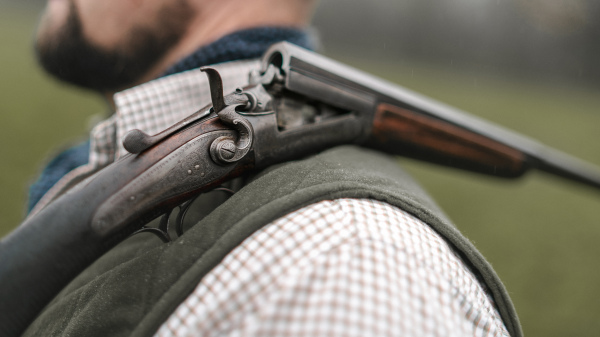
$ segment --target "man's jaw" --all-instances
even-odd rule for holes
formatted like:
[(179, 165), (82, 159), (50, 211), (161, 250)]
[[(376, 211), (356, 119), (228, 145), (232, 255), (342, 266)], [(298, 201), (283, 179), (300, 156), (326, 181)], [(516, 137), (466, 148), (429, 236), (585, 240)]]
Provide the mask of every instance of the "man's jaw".
[[(83, 26), (76, 3), (72, 0), (52, 0), (43, 16), (38, 33), (35, 47), (38, 60), (45, 70), (58, 79), (71, 84), (96, 91), (105, 95), (130, 87), (145, 79), (147, 74), (161, 59), (168, 50), (179, 40), (182, 29), (181, 22), (175, 21), (173, 13), (167, 13), (167, 24), (150, 29), (143, 27), (134, 27), (123, 35), (124, 46), (117, 45), (112, 48), (106, 48), (95, 45), (84, 33)], [(59, 15), (65, 15), (64, 19), (58, 20)], [(61, 9), (65, 4), (69, 7), (65, 10)]]

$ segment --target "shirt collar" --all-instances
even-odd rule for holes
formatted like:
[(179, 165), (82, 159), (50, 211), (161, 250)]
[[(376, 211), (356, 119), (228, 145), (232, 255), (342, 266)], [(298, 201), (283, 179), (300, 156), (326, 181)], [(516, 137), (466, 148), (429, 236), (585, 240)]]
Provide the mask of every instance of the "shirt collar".
[[(150, 135), (157, 134), (177, 122), (210, 103), (210, 89), (207, 77), (198, 70), (194, 69), (169, 76), (163, 77), (118, 93), (114, 97), (116, 108), (115, 114), (95, 127), (91, 132), (90, 165), (96, 168), (101, 168), (127, 153), (120, 142), (128, 131), (138, 129)], [(219, 72), (223, 80), (224, 92), (233, 92), (236, 88), (248, 85), (248, 75), (251, 71), (259, 68), (260, 62), (256, 60), (247, 60), (223, 63), (214, 66)]]

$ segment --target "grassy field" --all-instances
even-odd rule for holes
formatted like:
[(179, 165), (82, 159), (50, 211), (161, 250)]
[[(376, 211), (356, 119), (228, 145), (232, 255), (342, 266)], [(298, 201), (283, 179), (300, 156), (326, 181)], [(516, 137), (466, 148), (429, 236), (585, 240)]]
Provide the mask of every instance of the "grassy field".
[[(597, 304), (600, 299), (600, 269), (596, 263), (600, 254), (598, 216), (600, 193), (535, 172), (517, 181), (499, 180), (409, 161), (401, 161), (437, 200), (466, 236), (470, 238), (491, 262), (504, 281), (514, 301), (527, 336), (596, 336), (600, 334), (600, 309)], [(26, 187), (50, 154), (66, 144), (76, 141), (85, 135), (88, 118), (104, 111), (101, 101), (86, 93), (58, 85), (41, 74), (30, 54), (30, 38), (36, 18), (27, 11), (1, 8), (0, 13), (0, 150), (0, 237), (20, 222), (24, 208)], [(600, 149), (598, 135), (600, 98), (597, 89), (531, 81), (519, 81), (473, 74), (468, 72), (411, 63), (377, 64), (345, 58), (343, 60), (393, 81), (538, 139), (547, 144), (600, 165)]]
[(0, 205), (3, 214), (0, 220), (0, 235), (4, 235), (23, 218), (26, 195), (26, 188), (39, 171), (41, 165), (56, 151), (67, 144), (80, 140), (86, 133), (88, 119), (93, 115), (104, 111), (104, 107), (96, 97), (84, 92), (63, 86), (50, 79), (39, 70), (32, 55), (31, 38), (37, 18), (35, 14), (27, 10), (0, 6), (0, 193)]

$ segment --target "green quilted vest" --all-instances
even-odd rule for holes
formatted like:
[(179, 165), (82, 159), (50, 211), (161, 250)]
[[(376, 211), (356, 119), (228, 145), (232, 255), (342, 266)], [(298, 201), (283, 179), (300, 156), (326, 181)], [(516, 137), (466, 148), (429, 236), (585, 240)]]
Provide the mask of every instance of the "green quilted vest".
[(166, 244), (149, 234), (141, 234), (128, 239), (103, 256), (71, 282), (43, 311), (26, 331), (25, 336), (151, 336), (198, 284), (201, 279), (233, 249), (254, 232), (263, 226), (297, 209), (323, 200), (341, 198), (369, 198), (383, 201), (409, 212), (429, 225), (452, 245), (471, 269), (488, 287), (511, 336), (521, 336), (522, 332), (513, 306), (501, 282), (491, 267), (470, 242), (459, 233), (451, 223), (418, 186), (398, 166), (395, 160), (377, 152), (351, 146), (341, 146), (309, 158), (273, 167), (262, 173), (238, 192), (174, 241)]

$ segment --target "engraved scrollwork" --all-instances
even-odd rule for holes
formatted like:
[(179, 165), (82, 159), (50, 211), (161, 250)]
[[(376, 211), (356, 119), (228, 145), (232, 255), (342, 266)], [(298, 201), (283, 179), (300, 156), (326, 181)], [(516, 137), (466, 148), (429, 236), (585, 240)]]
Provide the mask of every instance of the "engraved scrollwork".
[(238, 136), (236, 140), (228, 136), (219, 137), (213, 141), (210, 147), (210, 154), (212, 159), (217, 163), (223, 165), (236, 162), (245, 156), (250, 151), (254, 132), (251, 124), (244, 118), (237, 113), (235, 109), (240, 105), (235, 106), (231, 105), (226, 107), (222, 111), (218, 113), (219, 118), (226, 124), (233, 126), (238, 132)]

